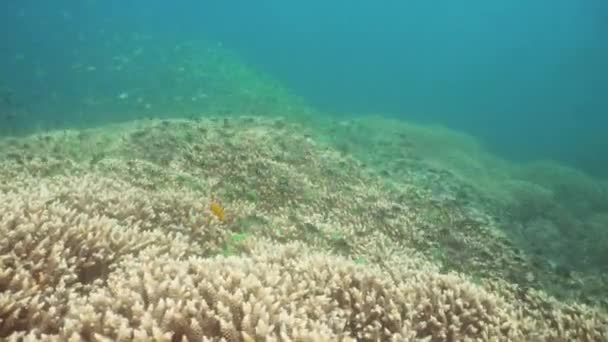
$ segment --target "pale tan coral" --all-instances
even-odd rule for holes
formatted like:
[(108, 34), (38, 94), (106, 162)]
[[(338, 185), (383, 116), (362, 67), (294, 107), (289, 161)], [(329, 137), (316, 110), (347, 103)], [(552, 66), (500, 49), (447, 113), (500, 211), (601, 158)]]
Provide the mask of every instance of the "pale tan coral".
[[(415, 249), (422, 244), (432, 245), (442, 234), (406, 196), (388, 194), (372, 179), (356, 169), (340, 175), (338, 167), (355, 168), (354, 164), (330, 151), (318, 151), (313, 142), (272, 135), (268, 125), (255, 122), (258, 127), (228, 134), (217, 127), (206, 132), (202, 143), (205, 154), (188, 145), (189, 154), (148, 156), (149, 151), (136, 151), (142, 158), (125, 159), (109, 155), (89, 166), (68, 162), (64, 168), (69, 175), (51, 175), (58, 162), (33, 160), (18, 167), (31, 172), (14, 172), (16, 165), (0, 164), (0, 338), (12, 340), (186, 341), (358, 341), (577, 340), (600, 341), (608, 339), (606, 314), (582, 305), (566, 305), (541, 293), (489, 281), (477, 286), (462, 274), (440, 274), (440, 266)], [(500, 248), (500, 237), (469, 222), (452, 236), (463, 246), (493, 252), (510, 262), (515, 258)], [(226, 199), (226, 223), (215, 219), (209, 208), (213, 196), (242, 195), (250, 184), (256, 184), (257, 200)], [(244, 220), (253, 220), (246, 239), (226, 256), (216, 256), (233, 232), (244, 228)], [(445, 222), (456, 224), (466, 218), (460, 211), (447, 210)], [(299, 145), (295, 155), (276, 147), (296, 140)], [(201, 187), (197, 192), (183, 185), (183, 179)], [(216, 149), (216, 140), (231, 144), (229, 149)], [(287, 238), (305, 242), (281, 244)]]
[[(567, 325), (554, 332), (540, 322), (533, 325), (513, 304), (474, 285), (457, 275), (442, 275), (427, 269), (396, 271), (398, 280), (375, 267), (357, 265), (347, 260), (326, 255), (299, 244), (278, 247), (270, 241), (257, 241), (249, 257), (177, 258), (169, 254), (159, 254), (152, 248), (142, 250), (136, 255), (126, 255), (108, 276), (106, 284), (100, 284), (86, 293), (73, 292), (65, 315), (45, 332), (62, 340), (74, 336), (86, 339), (109, 340), (125, 340), (156, 337), (160, 340), (176, 340), (200, 341), (205, 339), (230, 341), (279, 340), (321, 341), (326, 340), (361, 341), (392, 340), (493, 340), (522, 340), (536, 332), (540, 337), (571, 338), (581, 337), (581, 328), (586, 326), (591, 341), (602, 337), (601, 320), (582, 320), (581, 316), (566, 320)], [(31, 336), (41, 337), (33, 327), (29, 327)]]
[(428, 275), (421, 271), (418, 276), (396, 284), (378, 269), (361, 267), (342, 259), (315, 253), (300, 245), (289, 245), (269, 252), (270, 242), (261, 242), (249, 258), (223, 257), (204, 259), (194, 257), (179, 261), (169, 256), (161, 256), (143, 251), (137, 258), (126, 258), (109, 277), (107, 286), (98, 288), (87, 296), (75, 299), (67, 312), (66, 322), (72, 322), (61, 329), (60, 336), (69, 336), (75, 333), (86, 338), (95, 336), (117, 341), (122, 336), (151, 336), (159, 334), (196, 341), (203, 337), (222, 338), (231, 341), (291, 338), (302, 340), (384, 340), (399, 335), (421, 338), (429, 336), (441, 340), (445, 334), (452, 334), (461, 340), (481, 336), (517, 336), (521, 331), (503, 334), (499, 331), (510, 321), (519, 319), (504, 302), (454, 276)]

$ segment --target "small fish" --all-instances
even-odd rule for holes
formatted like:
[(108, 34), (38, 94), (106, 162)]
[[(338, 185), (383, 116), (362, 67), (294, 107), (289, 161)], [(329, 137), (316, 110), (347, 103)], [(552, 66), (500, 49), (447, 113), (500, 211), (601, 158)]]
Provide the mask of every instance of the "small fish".
[(224, 222), (225, 216), (224, 208), (223, 207), (218, 201), (214, 200), (213, 200), (210, 205), (210, 209), (213, 214), (222, 222)]

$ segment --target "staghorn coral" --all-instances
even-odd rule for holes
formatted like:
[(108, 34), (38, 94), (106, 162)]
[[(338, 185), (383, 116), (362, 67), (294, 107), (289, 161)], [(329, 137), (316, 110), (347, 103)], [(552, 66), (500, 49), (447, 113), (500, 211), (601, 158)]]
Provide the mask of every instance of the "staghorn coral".
[[(171, 253), (177, 257), (189, 247), (177, 237), (157, 232), (142, 232), (137, 229), (123, 226), (113, 219), (76, 210), (52, 198), (52, 190), (42, 187), (26, 188), (27, 196), (16, 193), (4, 193), (1, 199), (0, 235), (4, 238), (0, 240), (0, 300), (3, 304), (0, 313), (0, 336), (5, 336), (13, 331), (34, 330), (45, 332), (56, 332), (56, 321), (66, 309), (73, 293), (86, 293), (96, 286), (104, 283), (115, 261), (126, 255), (132, 255), (149, 247), (154, 241), (177, 239)], [(154, 251), (169, 253), (162, 248), (155, 247)]]
[[(527, 337), (584, 338), (601, 341), (605, 322), (583, 318), (588, 309), (580, 307), (560, 312), (572, 316), (563, 320), (559, 331), (552, 331), (543, 320), (533, 321), (505, 299), (492, 294), (456, 275), (443, 275), (423, 269), (409, 271), (396, 282), (378, 268), (361, 266), (347, 260), (311, 250), (300, 244), (291, 244), (277, 248), (268, 241), (256, 241), (248, 256), (204, 258), (194, 256), (182, 259), (156, 253), (151, 249), (144, 250), (136, 256), (128, 256), (118, 263), (104, 286), (99, 286), (86, 294), (73, 293), (65, 314), (51, 329), (47, 329), (47, 336), (94, 340), (177, 340), (198, 341), (207, 340), (246, 341), (264, 340), (353, 341), (400, 340), (463, 341), (481, 339), (523, 340)], [(38, 338), (44, 336), (31, 327), (27, 333), (14, 333), (8, 337), (28, 336)]]
[[(314, 340), (313, 335), (332, 340), (341, 339), (371, 340), (405, 337), (432, 337), (441, 341), (449, 332), (458, 340), (480, 336), (501, 336), (500, 329), (516, 317), (500, 299), (471, 287), (455, 276), (432, 276), (420, 274), (396, 285), (377, 269), (366, 269), (346, 260), (313, 253), (299, 245), (288, 245), (271, 253), (267, 252), (270, 244), (262, 242), (248, 258), (220, 257), (209, 259), (192, 258), (179, 262), (168, 258), (146, 257), (124, 261), (116, 275), (110, 278), (107, 286), (91, 296), (99, 299), (91, 304), (98, 312), (122, 313), (120, 318), (113, 317), (113, 322), (124, 322), (134, 330), (126, 335), (152, 336), (156, 332), (170, 332), (172, 336), (185, 336), (190, 340), (200, 340), (202, 336), (238, 340), (277, 340), (287, 337)], [(85, 326), (101, 324), (107, 319), (103, 315), (88, 323), (80, 321)], [(109, 330), (115, 332), (106, 337), (117, 340), (120, 326), (112, 326)], [(517, 337), (518, 330), (513, 329), (504, 336)], [(461, 317), (462, 323), (449, 310), (450, 306)]]
[[(463, 211), (441, 206), (441, 222), (430, 220), (424, 192), (409, 186), (390, 194), (354, 162), (316, 147), (312, 141), (298, 140), (298, 151), (289, 153), (276, 147), (294, 142), (286, 135), (270, 135), (267, 123), (254, 122), (247, 129), (220, 137), (221, 124), (211, 124), (205, 139), (174, 151), (172, 161), (156, 161), (145, 153), (122, 156), (120, 151), (133, 149), (130, 141), (92, 165), (71, 160), (58, 167), (55, 160), (42, 161), (38, 156), (20, 164), (0, 163), (0, 329), (0, 337), (9, 340), (165, 340), (214, 341), (299, 340), (303, 341), (452, 340), (607, 340), (607, 315), (581, 304), (564, 304), (539, 291), (522, 288), (492, 276), (476, 285), (464, 274), (440, 274), (441, 265), (425, 257), (424, 247), (450, 235), (450, 243), (480, 254), (472, 261), (462, 257), (462, 263), (500, 274), (489, 266), (509, 265), (512, 271), (527, 265), (502, 244), (503, 238)], [(206, 199), (219, 192), (230, 210), (231, 223), (218, 223)], [(219, 255), (233, 233), (247, 230), (248, 238), (236, 245), (230, 257)], [(255, 203), (234, 198), (252, 186), (259, 195)], [(214, 148), (218, 140), (231, 146), (229, 151)], [(348, 259), (356, 256), (364, 260), (360, 265)], [(485, 259), (484, 253), (495, 253), (496, 257)], [(445, 225), (456, 230), (448, 235)]]

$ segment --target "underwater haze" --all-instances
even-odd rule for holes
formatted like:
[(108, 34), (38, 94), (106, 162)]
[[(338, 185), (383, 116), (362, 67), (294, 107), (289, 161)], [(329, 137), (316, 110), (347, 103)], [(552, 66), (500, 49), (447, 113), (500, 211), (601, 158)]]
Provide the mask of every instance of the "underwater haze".
[(267, 1), (246, 5), (234, 3), (208, 7), (202, 25), (294, 88), (300, 94), (325, 109), (346, 114), (375, 112), (388, 113), (411, 120), (443, 124), (472, 133), (487, 142), (497, 151), (516, 159), (554, 158), (565, 161), (594, 173), (607, 176), (608, 160), (606, 132), (608, 125), (608, 5), (602, 0), (512, 1), (487, 2), (416, 1), (310, 1), (298, 3)]
[(608, 341), (608, 38), (608, 6), (606, 0), (570, 0), (450, 1), (444, 0), (328, 1), (4, 0), (0, 8), (0, 340), (13, 341), (433, 341)]
[[(322, 110), (345, 116), (380, 113), (422, 122), (443, 124), (475, 135), (504, 156), (518, 160), (557, 159), (604, 178), (608, 173), (608, 157), (605, 133), (608, 126), (608, 14), (607, 4), (600, 0), (515, 1), (458, 3), (447, 1), (333, 1), (284, 2), (268, 0), (250, 3), (235, 1), (183, 1), (171, 5), (161, 1), (64, 1), (44, 3), (33, 1), (7, 1), (2, 6), (2, 74), (16, 87), (33, 92), (37, 86), (46, 91), (49, 85), (28, 74), (33, 68), (48, 75), (58, 92), (68, 93), (78, 86), (59, 72), (74, 63), (73, 49), (85, 43), (99, 59), (107, 52), (96, 36), (102, 29), (106, 37), (136, 34), (153, 36), (169, 45), (174, 42), (203, 37), (215, 40), (239, 54), (250, 64), (267, 73)], [(118, 86), (107, 80), (101, 87)], [(24, 70), (14, 64), (19, 59)]]

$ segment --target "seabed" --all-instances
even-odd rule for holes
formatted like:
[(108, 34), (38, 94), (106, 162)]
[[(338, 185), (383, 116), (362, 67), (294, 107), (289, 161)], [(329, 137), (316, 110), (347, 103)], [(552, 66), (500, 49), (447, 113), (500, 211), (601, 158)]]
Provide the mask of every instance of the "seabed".
[[(131, 341), (494, 341), (608, 341), (606, 249), (608, 242), (608, 184), (551, 161), (517, 165), (491, 155), (471, 137), (439, 127), (420, 126), (379, 116), (339, 119), (310, 109), (275, 84), (240, 67), (224, 67), (217, 70), (237, 70), (229, 75), (209, 76), (208, 68), (198, 76), (225, 85), (219, 93), (206, 93), (189, 102), (206, 102), (197, 112), (177, 105), (167, 118), (126, 115), (116, 122), (79, 127), (55, 127), (0, 138), (0, 338), (9, 341)], [(162, 106), (126, 90), (114, 99), (116, 112), (150, 111)], [(109, 99), (83, 100), (83, 111), (94, 112)], [(169, 95), (161, 100), (184, 102)], [(192, 62), (185, 67), (200, 68)]]

